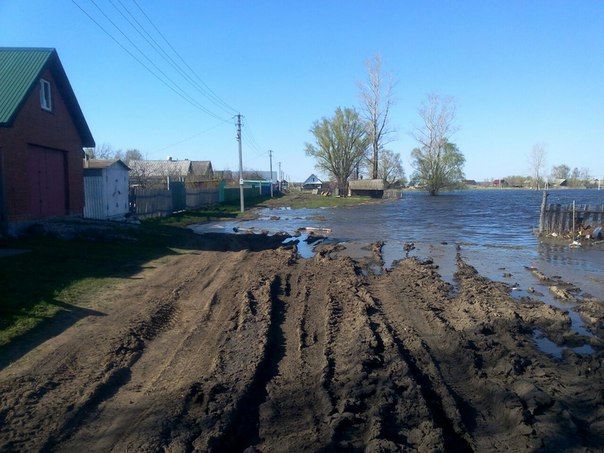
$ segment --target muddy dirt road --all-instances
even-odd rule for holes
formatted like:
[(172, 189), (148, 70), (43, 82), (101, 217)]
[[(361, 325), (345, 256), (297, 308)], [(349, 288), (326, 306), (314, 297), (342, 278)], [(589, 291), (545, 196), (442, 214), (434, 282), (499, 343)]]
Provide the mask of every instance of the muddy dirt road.
[[(250, 446), (260, 451), (329, 451), (338, 449), (379, 451), (420, 450), (424, 451), (549, 450), (601, 450), (604, 446), (604, 407), (601, 318), (592, 317), (594, 354), (582, 356), (569, 350), (557, 361), (536, 348), (532, 333), (537, 329), (562, 342), (580, 341), (569, 329), (570, 321), (565, 313), (542, 303), (512, 300), (505, 285), (486, 280), (460, 260), (455, 291), (439, 277), (431, 263), (407, 258), (379, 276), (364, 272), (359, 261), (332, 253), (334, 247), (326, 246), (312, 259), (300, 259), (293, 248), (276, 248), (275, 239), (210, 235), (215, 251), (193, 251), (169, 258), (169, 263), (149, 268), (106, 294), (98, 304), (104, 315), (83, 319), (0, 372), (0, 450), (115, 451), (242, 451)], [(380, 261), (379, 247), (374, 247), (376, 262)]]

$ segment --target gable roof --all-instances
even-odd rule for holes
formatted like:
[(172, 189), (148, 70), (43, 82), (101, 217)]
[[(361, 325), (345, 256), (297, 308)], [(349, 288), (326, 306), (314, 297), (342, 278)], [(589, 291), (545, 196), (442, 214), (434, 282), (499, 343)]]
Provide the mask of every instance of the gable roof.
[(168, 176), (175, 177), (184, 177), (188, 176), (191, 168), (191, 161), (187, 160), (178, 161), (162, 160), (131, 160), (130, 165), (131, 169), (136, 171), (143, 172), (150, 177), (164, 177)]
[(91, 159), (84, 161), (84, 169), (102, 169), (107, 168), (115, 164), (119, 164), (129, 171), (130, 169), (121, 159), (113, 160)]
[(0, 48), (0, 126), (10, 127), (24, 103), (33, 89), (37, 86), (38, 81), (43, 71), (49, 69), (53, 75), (56, 84), (70, 113), (81, 138), (84, 147), (94, 147), (95, 143), (93, 138), (59, 58), (55, 48)]
[(360, 179), (358, 180), (349, 180), (349, 188), (352, 190), (380, 190), (380, 191), (385, 189), (385, 185), (383, 179)]
[(322, 184), (322, 182), (315, 174), (311, 174), (304, 182), (303, 185), (312, 184)]
[(211, 161), (191, 161), (191, 169), (193, 174), (199, 176), (204, 176), (213, 174), (213, 171)]

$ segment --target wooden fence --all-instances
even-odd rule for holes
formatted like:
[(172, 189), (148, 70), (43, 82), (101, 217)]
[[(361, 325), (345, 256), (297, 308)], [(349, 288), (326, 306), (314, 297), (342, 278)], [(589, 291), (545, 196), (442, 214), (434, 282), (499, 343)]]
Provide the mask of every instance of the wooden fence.
[(219, 189), (186, 189), (186, 209), (198, 209), (202, 207), (213, 205), (219, 203)]
[(160, 216), (166, 216), (172, 214), (172, 195), (171, 191), (164, 189), (150, 189), (134, 188), (130, 194), (130, 204), (131, 212), (141, 219)]
[(131, 213), (142, 219), (153, 217), (167, 216), (184, 209), (196, 209), (219, 203), (219, 189), (190, 189), (182, 190), (150, 189), (136, 188), (131, 190), (130, 195), (130, 209)]
[(547, 195), (544, 194), (541, 210), (539, 229), (539, 233), (552, 233), (563, 234), (571, 232), (578, 232), (580, 228), (589, 227), (604, 227), (604, 205), (572, 204), (567, 205), (555, 204), (547, 204)]

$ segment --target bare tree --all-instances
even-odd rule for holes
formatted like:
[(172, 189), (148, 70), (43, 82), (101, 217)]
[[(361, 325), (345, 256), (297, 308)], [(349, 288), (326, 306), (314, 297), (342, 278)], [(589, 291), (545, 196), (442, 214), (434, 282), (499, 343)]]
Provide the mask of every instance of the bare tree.
[(372, 167), (371, 174), (373, 179), (377, 179), (379, 170), (379, 152), (388, 142), (388, 137), (393, 131), (390, 126), (389, 121), (390, 110), (394, 102), (393, 90), (395, 82), (391, 74), (383, 72), (381, 56), (377, 53), (372, 59), (365, 61), (368, 79), (363, 83), (359, 83), (359, 89), (362, 108), (363, 119), (367, 122), (368, 132), (371, 143), (371, 147), (372, 151), (370, 160)]
[(533, 147), (529, 156), (529, 163), (532, 176), (536, 185), (538, 191), (544, 175), (546, 163), (546, 155), (547, 155), (544, 143), (536, 143)]
[(450, 142), (450, 138), (458, 129), (454, 123), (455, 115), (455, 105), (451, 97), (442, 97), (436, 94), (429, 94), (418, 110), (419, 115), (423, 123), (412, 132), (419, 145), (412, 151), (413, 165), (415, 172), (413, 176), (414, 181), (432, 195), (437, 195), (441, 189), (455, 186), (464, 179), (463, 168), (465, 158), (456, 145)]
[(395, 153), (390, 150), (381, 150), (379, 158), (379, 168), (378, 177), (383, 180), (389, 185), (393, 185), (397, 182), (402, 181), (405, 177), (404, 169), (402, 165), (400, 153)]
[(103, 143), (93, 148), (85, 148), (84, 151), (86, 155), (89, 159), (112, 159), (117, 153), (119, 156), (120, 151), (114, 152), (113, 147), (107, 143)]
[(128, 149), (125, 153), (123, 157), (123, 161), (128, 164), (130, 161), (137, 160), (143, 160), (144, 158), (141, 152), (137, 149)]
[(343, 109), (338, 108), (332, 118), (323, 118), (319, 121), (315, 122), (310, 131), (315, 136), (315, 144), (306, 143), (306, 154), (315, 158), (317, 168), (326, 172), (334, 177), (340, 190), (345, 193), (348, 179), (356, 167), (366, 156), (369, 140), (364, 123), (355, 109), (347, 108)]
[(556, 166), (552, 167), (551, 176), (554, 179), (568, 179), (570, 176), (570, 167), (564, 164), (563, 164)]

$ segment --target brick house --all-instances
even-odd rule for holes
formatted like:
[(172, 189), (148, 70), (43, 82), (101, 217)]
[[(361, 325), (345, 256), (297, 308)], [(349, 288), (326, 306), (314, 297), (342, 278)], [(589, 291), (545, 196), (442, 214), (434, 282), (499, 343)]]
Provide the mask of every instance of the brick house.
[(13, 233), (21, 227), (43, 218), (82, 214), (84, 202), (83, 173), (82, 159), (84, 147), (94, 147), (95, 143), (55, 49), (39, 48), (0, 48), (0, 229)]

